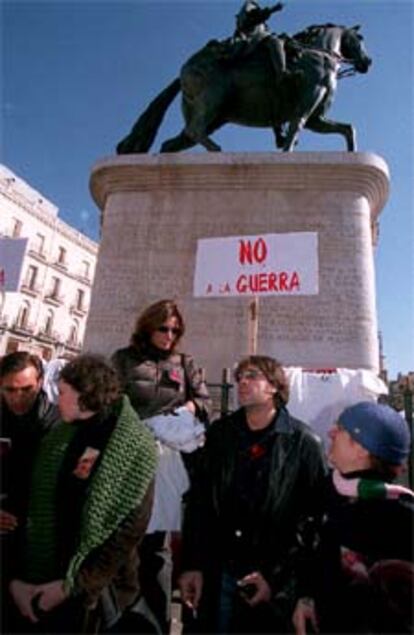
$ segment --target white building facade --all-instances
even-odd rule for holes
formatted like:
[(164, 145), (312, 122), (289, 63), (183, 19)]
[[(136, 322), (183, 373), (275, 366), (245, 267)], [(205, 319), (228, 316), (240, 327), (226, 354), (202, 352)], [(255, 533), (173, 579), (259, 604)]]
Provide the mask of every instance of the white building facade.
[(0, 356), (18, 350), (26, 350), (37, 354), (46, 360), (62, 357), (70, 358), (78, 355), (82, 348), (99, 245), (58, 218), (58, 208), (4, 166), (0, 166)]

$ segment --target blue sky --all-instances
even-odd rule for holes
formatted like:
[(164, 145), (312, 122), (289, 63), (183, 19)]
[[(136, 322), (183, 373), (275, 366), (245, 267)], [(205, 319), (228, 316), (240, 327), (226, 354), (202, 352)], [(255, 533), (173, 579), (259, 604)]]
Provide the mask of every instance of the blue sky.
[[(115, 145), (128, 131), (139, 113), (178, 73), (183, 62), (210, 39), (228, 37), (234, 29), (234, 16), (242, 3), (234, 0), (190, 0), (183, 2), (172, 0), (70, 0), (37, 1), (1, 0), (2, 68), (1, 161), (58, 206), (62, 218), (93, 238), (98, 236), (98, 212), (90, 196), (88, 185), (91, 166), (98, 160), (114, 153)], [(359, 151), (375, 152), (386, 160), (391, 171), (391, 192), (380, 221), (380, 239), (376, 254), (377, 304), (387, 366), (392, 375), (414, 369), (414, 277), (413, 114), (414, 108), (413, 79), (414, 3), (410, 0), (288, 0), (283, 10), (268, 20), (273, 30), (292, 34), (311, 24), (333, 22), (349, 26), (360, 24), (368, 52), (373, 59), (373, 66), (367, 75), (344, 79), (340, 83), (330, 117), (353, 123), (357, 130)], [(270, 131), (227, 126), (213, 136), (227, 151), (273, 151), (273, 138)], [(343, 138), (303, 132), (297, 151), (344, 150)], [(170, 109), (157, 137), (153, 150), (157, 152), (161, 141), (178, 133), (182, 124), (178, 98)]]

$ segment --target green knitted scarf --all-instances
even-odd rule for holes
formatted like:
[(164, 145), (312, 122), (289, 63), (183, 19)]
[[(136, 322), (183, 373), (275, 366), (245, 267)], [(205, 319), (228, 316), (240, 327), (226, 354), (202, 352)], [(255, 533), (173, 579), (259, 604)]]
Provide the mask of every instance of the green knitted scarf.
[[(124, 396), (120, 415), (106, 447), (100, 464), (92, 478), (82, 513), (80, 534), (77, 549), (70, 561), (65, 576), (65, 586), (71, 591), (75, 584), (75, 579), (85, 558), (105, 541), (134, 508), (140, 505), (154, 476), (156, 467), (156, 454), (153, 436), (139, 420), (128, 399)], [(76, 429), (68, 423), (60, 423), (45, 437), (36, 460), (33, 473), (27, 534), (27, 579), (38, 582), (52, 580), (56, 574), (56, 509), (55, 500), (58, 475), (66, 451)]]

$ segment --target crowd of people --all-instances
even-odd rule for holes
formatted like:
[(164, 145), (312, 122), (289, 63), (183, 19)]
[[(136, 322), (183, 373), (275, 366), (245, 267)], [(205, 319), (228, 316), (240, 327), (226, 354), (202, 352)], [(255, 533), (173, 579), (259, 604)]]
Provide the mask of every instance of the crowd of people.
[(239, 408), (213, 422), (211, 402), (203, 374), (193, 358), (179, 349), (186, 325), (176, 302), (162, 299), (144, 310), (138, 318), (128, 346), (114, 352), (110, 359), (89, 352), (60, 364), (52, 379), (45, 376), (44, 366), (38, 356), (25, 352), (8, 353), (0, 361), (0, 398), (2, 475), (0, 522), (2, 554), (2, 633), (169, 633), (172, 589), (180, 589), (184, 633), (406, 633), (413, 632), (414, 565), (413, 561), (414, 493), (401, 483), (411, 446), (408, 423), (391, 407), (368, 400), (346, 408), (332, 425), (327, 452), (313, 429), (289, 413), (289, 383), (283, 365), (269, 356), (255, 355), (238, 360), (234, 373)]

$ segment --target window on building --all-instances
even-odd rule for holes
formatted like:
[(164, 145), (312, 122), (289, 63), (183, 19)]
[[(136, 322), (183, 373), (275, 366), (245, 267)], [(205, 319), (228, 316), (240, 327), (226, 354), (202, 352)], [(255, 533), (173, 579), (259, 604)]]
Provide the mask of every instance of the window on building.
[(76, 296), (75, 304), (76, 308), (77, 309), (81, 311), (84, 310), (84, 304), (85, 294), (83, 290), (79, 289), (77, 289)]
[(47, 335), (51, 335), (52, 333), (54, 317), (54, 314), (52, 310), (49, 310), (46, 316), (45, 322), (44, 331)]
[(66, 260), (67, 252), (65, 248), (60, 246), (58, 249), (58, 263), (63, 265), (66, 264)]
[(40, 254), (44, 254), (45, 244), (45, 237), (44, 235), (40, 233), (36, 233), (36, 234), (33, 241), (33, 249), (36, 253)]
[(21, 220), (14, 218), (12, 220), (13, 225), (12, 226), (12, 236), (13, 238), (17, 238), (21, 236), (22, 231), (22, 227), (23, 225)]
[(21, 307), (19, 312), (18, 321), (18, 325), (22, 328), (27, 328), (29, 323), (30, 311), (30, 305), (28, 302), (24, 302)]
[(70, 328), (69, 335), (69, 343), (73, 345), (76, 345), (78, 341), (78, 338), (79, 324), (77, 320), (74, 320)]
[(36, 282), (38, 274), (38, 268), (32, 265), (29, 265), (27, 272), (26, 281), (26, 285), (29, 289), (34, 290), (36, 289)]
[(53, 276), (55, 277), (52, 277), (52, 285), (50, 293), (49, 296), (55, 299), (58, 299), (60, 294), (61, 280), (57, 277)]
[(82, 261), (82, 270), (81, 272), (83, 277), (87, 279), (91, 278), (90, 277), (90, 263), (87, 261)]

